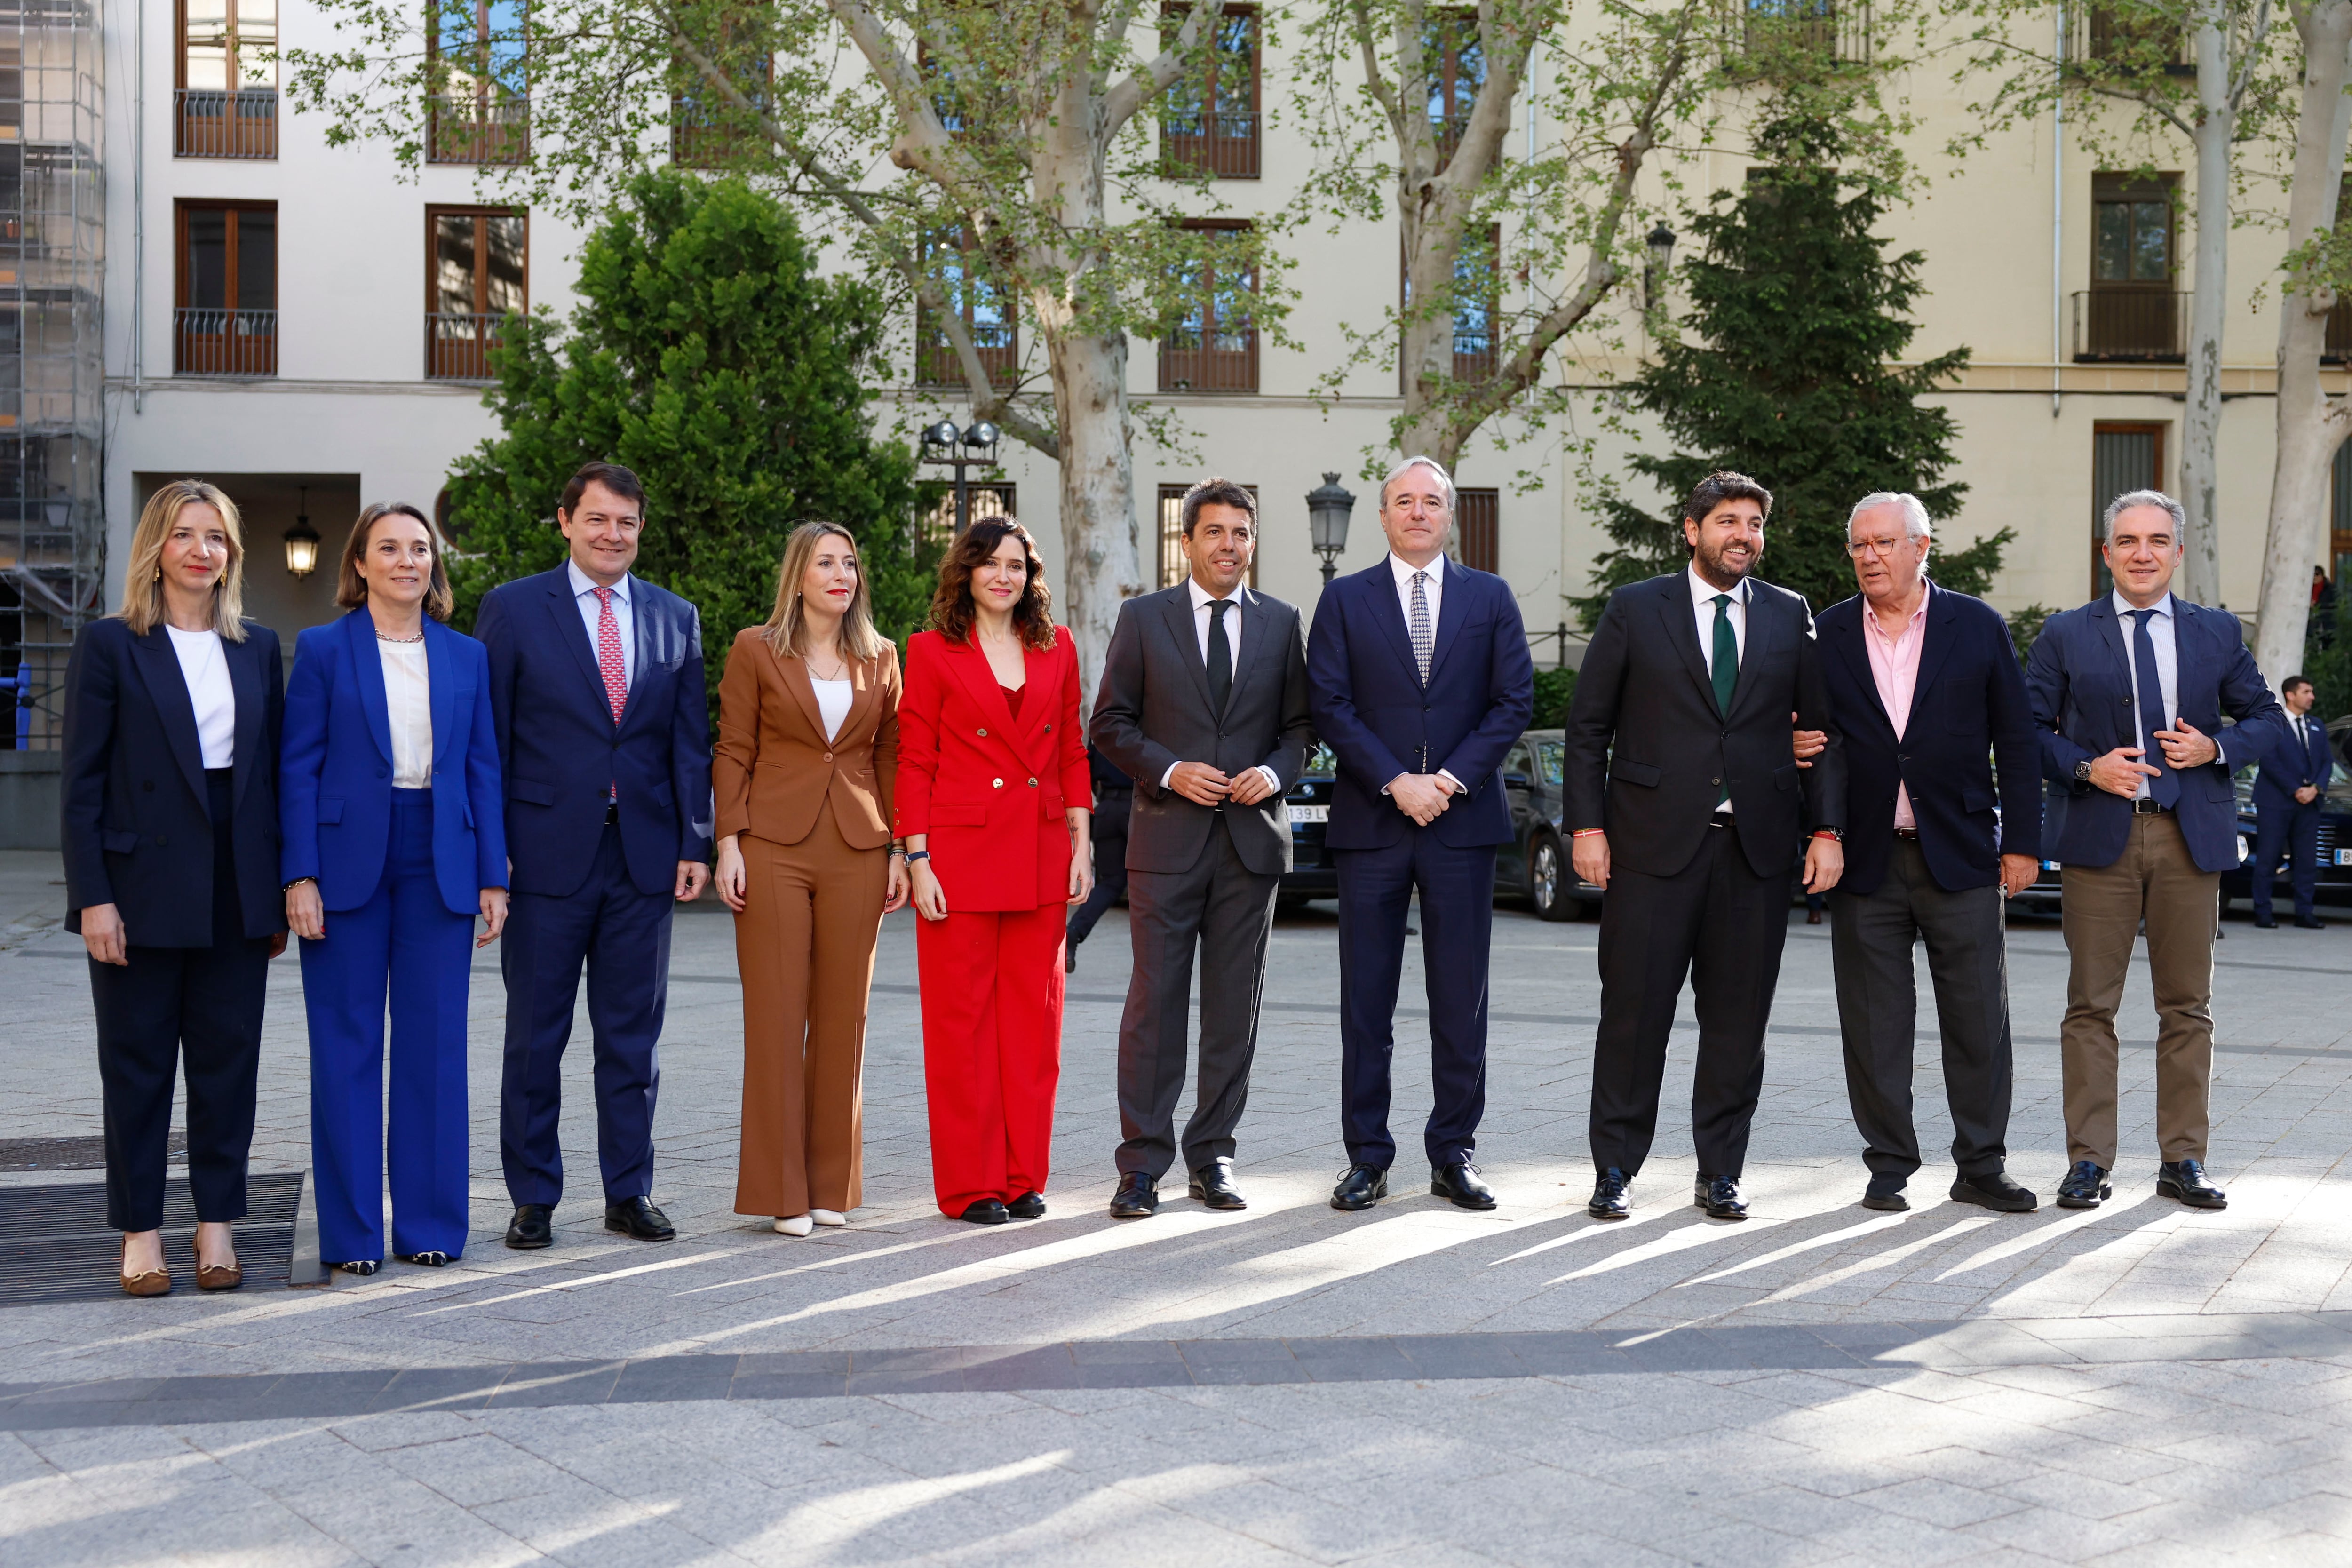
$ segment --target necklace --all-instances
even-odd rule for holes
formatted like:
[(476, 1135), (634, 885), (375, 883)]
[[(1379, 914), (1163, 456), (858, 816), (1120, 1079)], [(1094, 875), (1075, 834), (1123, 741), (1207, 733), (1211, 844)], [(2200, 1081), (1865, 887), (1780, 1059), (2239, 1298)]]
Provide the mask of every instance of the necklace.
[(415, 636), (404, 637), (394, 637), (386, 636), (379, 629), (375, 634), (380, 642), (396, 645), (412, 645), (421, 643), (425, 635), (421, 629)]

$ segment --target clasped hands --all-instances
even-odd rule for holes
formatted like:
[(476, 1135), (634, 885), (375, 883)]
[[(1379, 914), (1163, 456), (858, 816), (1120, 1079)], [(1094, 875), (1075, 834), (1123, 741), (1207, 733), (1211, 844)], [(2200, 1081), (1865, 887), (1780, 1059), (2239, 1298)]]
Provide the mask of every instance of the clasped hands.
[(1169, 780), (1169, 787), (1184, 798), (1211, 808), (1227, 801), (1238, 805), (1249, 805), (1260, 803), (1273, 795), (1276, 787), (1260, 769), (1254, 767), (1244, 770), (1238, 776), (1230, 776), (1206, 763), (1181, 761), (1175, 765)]
[[(2145, 748), (2119, 746), (2090, 762), (2089, 779), (2095, 786), (2126, 799), (2136, 795), (2141, 779), (2160, 776), (2160, 770), (2144, 762)], [(2154, 732), (2167, 763), (2176, 773), (2211, 763), (2221, 756), (2217, 742), (2184, 720), (2177, 721), (2175, 728)]]

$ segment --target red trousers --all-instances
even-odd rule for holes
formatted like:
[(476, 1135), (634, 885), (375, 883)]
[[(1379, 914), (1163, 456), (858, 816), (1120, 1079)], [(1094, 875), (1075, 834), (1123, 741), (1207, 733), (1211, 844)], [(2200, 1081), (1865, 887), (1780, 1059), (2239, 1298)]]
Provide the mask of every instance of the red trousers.
[(1046, 1187), (1057, 1084), (1065, 979), (1061, 950), (1067, 910), (1058, 904), (1026, 911), (950, 913), (941, 921), (918, 921), (918, 941), (926, 1081), (936, 1196), (942, 1213), (958, 1217), (973, 1203), (991, 1196), (1005, 1202)]

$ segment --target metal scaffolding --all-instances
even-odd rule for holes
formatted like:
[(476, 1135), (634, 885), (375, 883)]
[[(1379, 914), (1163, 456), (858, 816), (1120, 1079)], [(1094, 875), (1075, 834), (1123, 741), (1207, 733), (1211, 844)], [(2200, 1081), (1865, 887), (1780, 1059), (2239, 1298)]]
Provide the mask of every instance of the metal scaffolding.
[(101, 489), (103, 200), (101, 9), (97, 0), (0, 0), (0, 748), (53, 750), (60, 744), (60, 694), (71, 640), (82, 621), (102, 612), (105, 536)]

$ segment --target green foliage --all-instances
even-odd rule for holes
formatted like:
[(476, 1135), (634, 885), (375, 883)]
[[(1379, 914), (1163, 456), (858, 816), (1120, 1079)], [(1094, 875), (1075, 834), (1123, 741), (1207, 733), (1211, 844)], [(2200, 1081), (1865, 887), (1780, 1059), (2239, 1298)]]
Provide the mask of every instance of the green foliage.
[(561, 563), (566, 548), (551, 515), (565, 482), (583, 461), (606, 458), (635, 469), (649, 491), (638, 574), (688, 599), (700, 608), (713, 693), (735, 630), (768, 619), (785, 535), (802, 521), (838, 521), (856, 536), (881, 628), (897, 637), (920, 624), (932, 576), (911, 545), (913, 455), (873, 438), (861, 375), (881, 345), (885, 304), (866, 284), (818, 276), (816, 257), (784, 208), (734, 179), (710, 183), (665, 170), (641, 174), (582, 251), (579, 307), (566, 333), (549, 314), (510, 319), (486, 399), (505, 431), (460, 460), (450, 484), (459, 626), (469, 626), (482, 595), (494, 584)]
[(2326, 604), (2314, 606), (2308, 622), (2302, 671), (2313, 683), (2315, 690), (2314, 716), (2325, 721), (2352, 713), (2352, 601), (2338, 590)]
[[(1706, 252), (1686, 269), (1689, 340), (1674, 334), (1626, 390), (1632, 407), (1655, 416), (1678, 448), (1666, 455), (1637, 454), (1630, 466), (1677, 500), (1711, 469), (1733, 468), (1754, 476), (1776, 495), (1758, 575), (1801, 593), (1816, 609), (1853, 594), (1855, 584), (1844, 550), (1847, 511), (1862, 495), (1883, 490), (1917, 493), (1933, 519), (1952, 517), (1967, 487), (1939, 478), (1952, 465), (1955, 422), (1948, 411), (1918, 401), (1968, 363), (1965, 347), (1909, 368), (1896, 367), (1917, 327), (1907, 314), (1921, 293), (1919, 252), (1891, 256), (1873, 231), (1892, 198), (1886, 182), (1844, 170), (1848, 122), (1825, 94), (1784, 95), (1758, 137), (1769, 166), (1691, 224)], [(1654, 515), (1612, 493), (1601, 498), (1604, 524), (1616, 547), (1597, 558), (1594, 595), (1574, 601), (1590, 626), (1615, 587), (1683, 567), (1687, 559), (1677, 506)], [(2014, 532), (2007, 528), (1962, 550), (1937, 552), (1930, 569), (1937, 583), (1961, 592), (1983, 593)]]
[(2036, 603), (2006, 617), (2016, 657), (2021, 665), (2025, 663), (2049, 616), (2055, 612), (2048, 606)]
[(1534, 703), (1528, 729), (1559, 729), (1565, 727), (1573, 697), (1577, 671), (1564, 668), (1536, 669), (1534, 679)]

